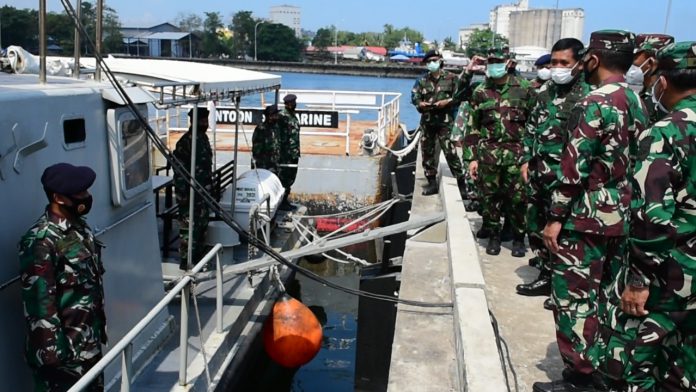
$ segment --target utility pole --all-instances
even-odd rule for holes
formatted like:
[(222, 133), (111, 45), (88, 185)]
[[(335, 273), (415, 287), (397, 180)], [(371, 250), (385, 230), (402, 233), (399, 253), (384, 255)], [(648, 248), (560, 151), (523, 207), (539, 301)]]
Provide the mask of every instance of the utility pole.
[(257, 22), (254, 27), (254, 61), (257, 61), (257, 29), (259, 25), (265, 22), (264, 20), (261, 20)]
[(335, 37), (334, 44), (334, 63), (336, 66), (337, 62), (338, 49), (337, 40), (337, 31), (338, 31), (336, 26), (334, 26)]
[(671, 10), (672, 0), (668, 0), (667, 10), (665, 22), (664, 31), (665, 35), (667, 33), (669, 20), (671, 12)]

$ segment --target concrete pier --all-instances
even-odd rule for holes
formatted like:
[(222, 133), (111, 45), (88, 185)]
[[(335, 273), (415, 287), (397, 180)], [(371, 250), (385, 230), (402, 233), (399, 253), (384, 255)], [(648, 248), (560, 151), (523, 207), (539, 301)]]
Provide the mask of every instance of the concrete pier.
[[(538, 271), (526, 264), (532, 255), (529, 249), (526, 258), (513, 258), (510, 254), (510, 243), (503, 243), (503, 250), (499, 256), (485, 255), (486, 239), (480, 245), (473, 234), (481, 224), (479, 215), (465, 211), (456, 183), (442, 158), (440, 164), (440, 195), (422, 196), (421, 191), (425, 182), (419, 158), (416, 170), (416, 180), (411, 218), (438, 211), (446, 211), (447, 221), (423, 231), (411, 233), (404, 253), (400, 298), (431, 302), (452, 302), (452, 308), (425, 308), (399, 305), (396, 321), (388, 391), (483, 391), (500, 392), (509, 390), (531, 391), (533, 382), (559, 378), (562, 364), (556, 345), (552, 313), (542, 308), (544, 297), (523, 297), (515, 294), (515, 285), (534, 280)], [(497, 320), (500, 336), (509, 346), (511, 363), (516, 375), (504, 372), (491, 315)]]

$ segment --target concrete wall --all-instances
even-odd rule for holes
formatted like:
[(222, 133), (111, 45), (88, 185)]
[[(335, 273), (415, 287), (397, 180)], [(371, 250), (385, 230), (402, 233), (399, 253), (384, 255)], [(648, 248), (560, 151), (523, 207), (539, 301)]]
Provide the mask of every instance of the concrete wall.
[(535, 46), (547, 48), (551, 48), (555, 42), (561, 38), (562, 11), (554, 9), (537, 9), (528, 11), (514, 12), (510, 13), (509, 36), (511, 47), (526, 46)]

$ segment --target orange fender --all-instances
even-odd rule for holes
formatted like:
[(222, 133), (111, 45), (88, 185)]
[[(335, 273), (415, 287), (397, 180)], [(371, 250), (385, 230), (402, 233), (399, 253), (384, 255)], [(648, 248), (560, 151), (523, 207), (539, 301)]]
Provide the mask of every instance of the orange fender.
[(308, 307), (285, 294), (274, 304), (272, 313), (264, 324), (263, 337), (265, 350), (273, 361), (287, 368), (295, 368), (305, 364), (312, 360), (320, 350), (323, 333), (322, 328), (318, 320)]

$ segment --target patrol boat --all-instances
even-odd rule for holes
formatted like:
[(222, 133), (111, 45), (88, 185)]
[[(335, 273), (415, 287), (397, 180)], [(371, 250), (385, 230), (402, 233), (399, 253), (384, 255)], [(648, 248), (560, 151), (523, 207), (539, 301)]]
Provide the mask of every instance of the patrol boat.
[[(231, 102), (239, 119), (241, 100), (265, 91), (280, 96), (280, 76), (211, 65), (162, 60), (157, 63), (109, 59), (98, 65), (98, 59), (73, 59), (73, 67), (59, 59), (48, 60), (60, 76), (49, 76), (43, 35), (38, 61), (13, 47), (8, 58), (0, 59), (4, 72), (0, 72), (0, 101), (2, 105), (0, 136), (0, 211), (12, 225), (3, 225), (0, 241), (0, 258), (9, 261), (0, 266), (0, 304), (6, 312), (0, 331), (4, 341), (0, 348), (0, 376), (13, 382), (13, 390), (31, 390), (31, 377), (23, 358), (25, 329), (17, 271), (17, 241), (42, 213), (47, 201), (38, 179), (46, 166), (59, 162), (90, 166), (98, 175), (90, 190), (95, 201), (87, 220), (97, 239), (105, 245), (102, 254), (106, 271), (104, 278), (109, 346), (105, 350), (105, 357), (72, 390), (80, 390), (103, 371), (108, 389), (135, 390), (218, 390), (229, 382), (251, 340), (262, 327), (258, 319), (268, 312), (276, 292), (271, 280), (280, 281), (289, 271), (272, 269), (279, 257), (246, 261), (250, 256), (230, 226), (214, 222), (210, 229), (211, 251), (184, 275), (161, 258), (160, 242), (168, 249), (169, 234), (160, 241), (158, 225), (171, 225), (171, 211), (156, 191), (170, 189), (168, 178), (154, 175), (157, 158), (152, 149), (166, 139), (169, 122), (160, 136), (155, 130), (161, 123), (158, 110), (215, 100)], [(281, 230), (282, 236), (274, 237), (270, 234), (272, 184), (252, 181), (245, 189), (255, 191), (256, 203), (246, 211), (266, 243), (275, 242), (276, 249), (296, 245), (296, 230)], [(385, 230), (379, 229), (352, 238), (301, 248), (284, 254), (287, 260), (381, 237), (442, 220), (439, 216)], [(221, 197), (229, 199), (231, 212), (245, 196), (227, 189), (239, 190), (235, 145), (232, 160), (217, 166), (214, 185)], [(386, 139), (374, 132), (362, 139), (362, 146), (370, 150), (384, 145)], [(381, 132), (394, 127), (393, 119), (398, 117), (398, 106), (389, 106), (392, 116), (388, 121), (381, 117)], [(213, 261), (215, 272), (202, 277), (196, 274)], [(91, 61), (96, 66), (87, 78), (79, 69)], [(318, 94), (317, 101), (327, 103), (320, 93), (297, 91), (298, 97)], [(257, 247), (267, 246), (254, 237), (247, 239)], [(39, 75), (19, 72), (36, 67)], [(41, 2), (40, 15), (45, 15), (45, 2)], [(169, 280), (171, 289), (166, 291), (163, 282)], [(224, 209), (218, 213), (229, 220)], [(142, 122), (151, 118), (152, 127)], [(189, 315), (191, 301), (195, 314)], [(179, 339), (171, 338), (179, 329)]]

